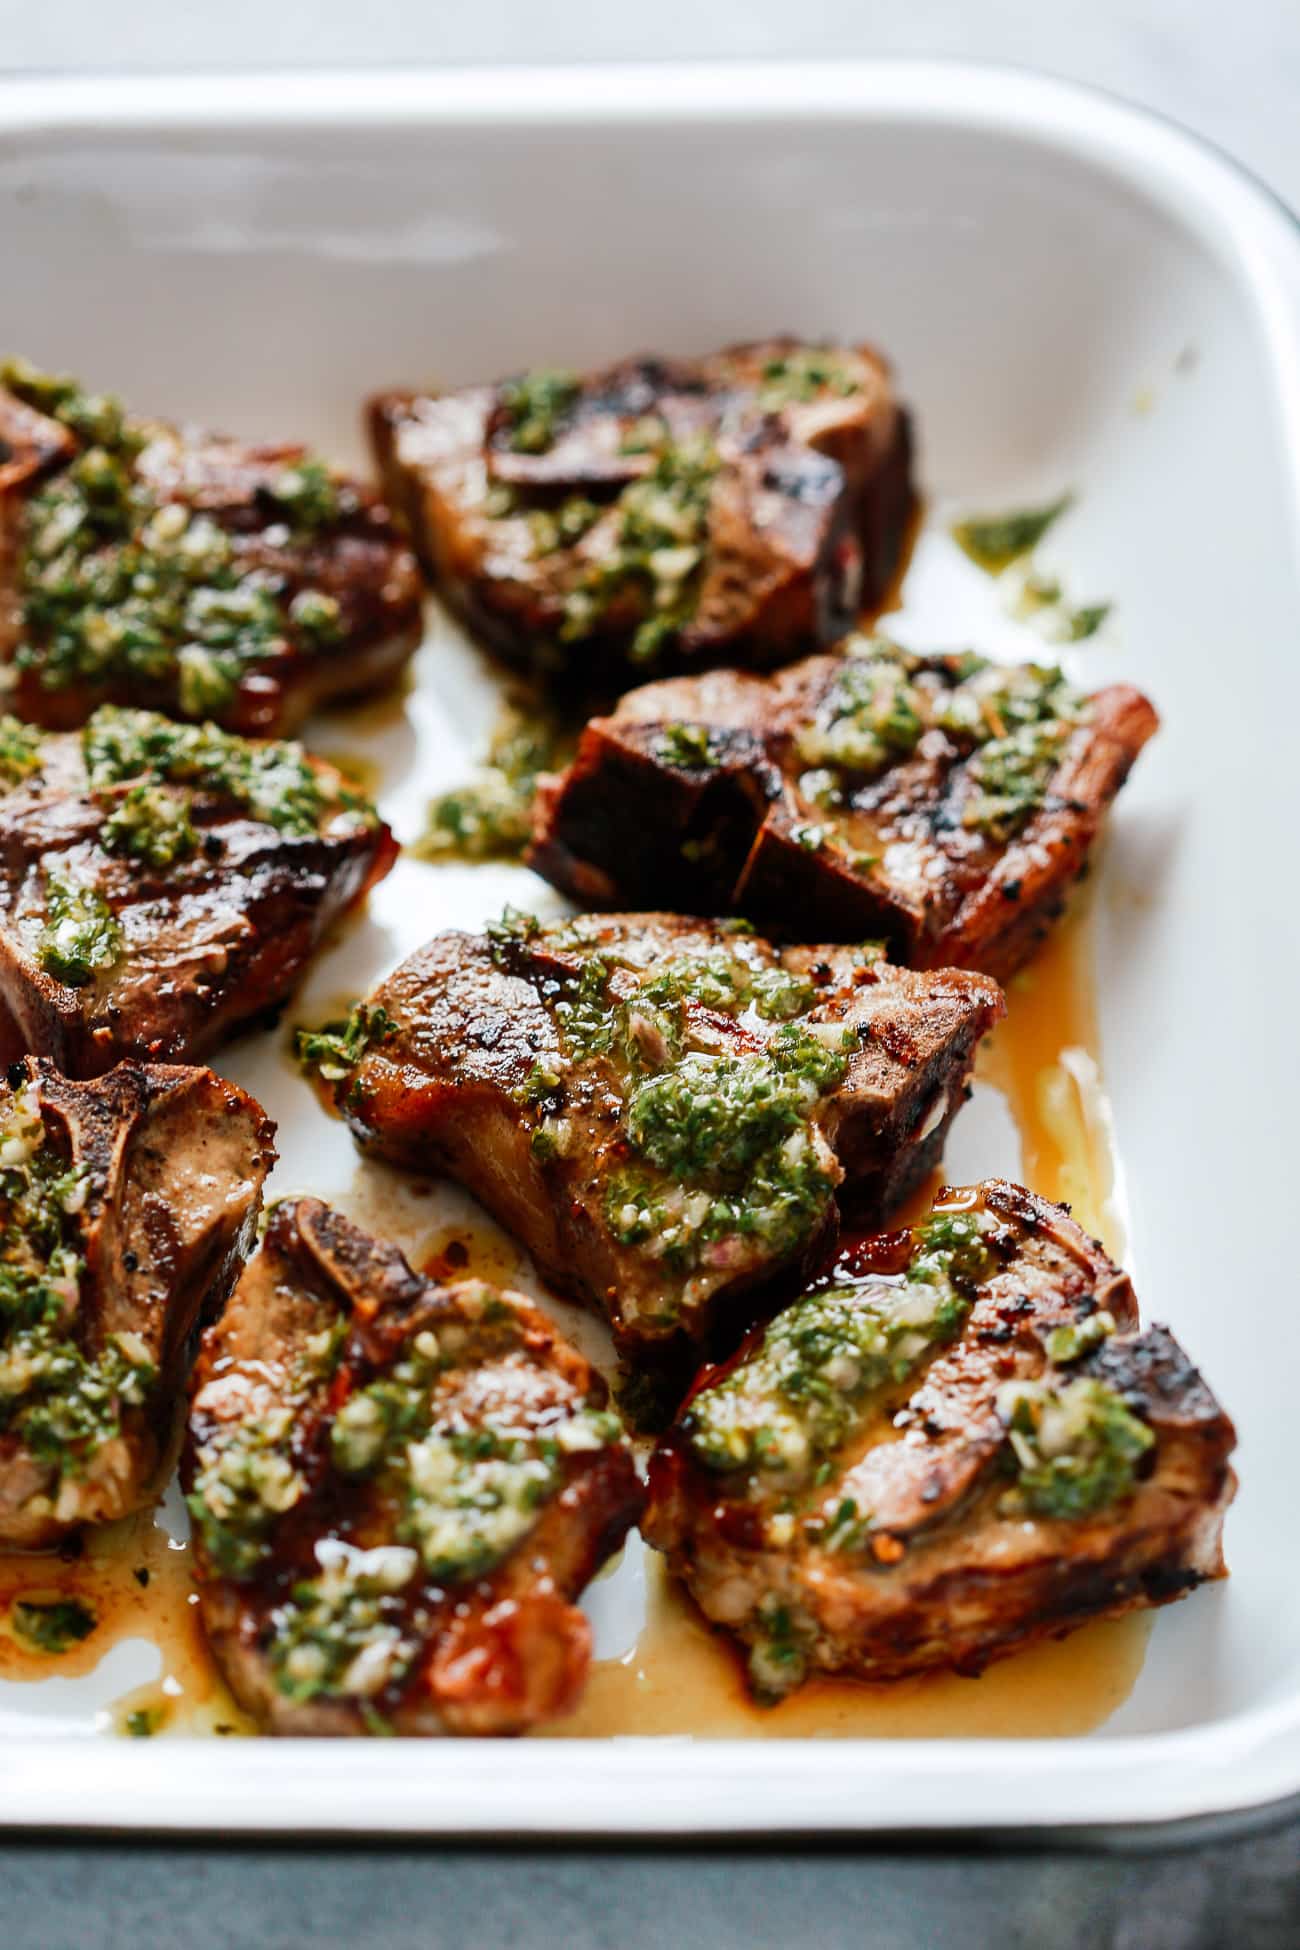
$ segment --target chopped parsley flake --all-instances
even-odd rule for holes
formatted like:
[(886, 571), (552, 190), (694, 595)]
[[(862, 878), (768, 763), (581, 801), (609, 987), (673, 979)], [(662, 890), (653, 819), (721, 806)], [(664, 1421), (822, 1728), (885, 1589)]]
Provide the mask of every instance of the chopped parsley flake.
[(709, 726), (678, 722), (665, 725), (656, 742), (656, 756), (660, 762), (688, 770), (712, 768), (717, 762), (713, 749), (712, 735)]
[(1071, 505), (1073, 497), (1068, 493), (1042, 506), (995, 516), (971, 516), (954, 523), (951, 531), (958, 544), (976, 565), (991, 574), (997, 574), (1030, 553)]
[(578, 375), (566, 369), (536, 368), (505, 381), (499, 389), (499, 397), (510, 427), (510, 444), (518, 453), (543, 454), (554, 442), (560, 421), (568, 414), (578, 398), (580, 387)]
[(195, 851), (199, 839), (190, 818), (191, 795), (183, 790), (141, 783), (129, 788), (105, 821), (102, 834), (103, 844), (110, 851), (130, 854), (154, 867), (163, 868)]
[(359, 1001), (346, 1019), (325, 1024), (318, 1030), (295, 1030), (294, 1047), (296, 1058), (305, 1069), (315, 1070), (324, 1081), (332, 1083), (342, 1080), (372, 1045), (389, 1040), (396, 1031), (398, 1023), (381, 1007)]
[(66, 1653), (75, 1645), (85, 1640), (96, 1627), (96, 1614), (78, 1599), (47, 1600), (16, 1599), (11, 1606), (11, 1622), (15, 1635), (30, 1649), (58, 1656)]

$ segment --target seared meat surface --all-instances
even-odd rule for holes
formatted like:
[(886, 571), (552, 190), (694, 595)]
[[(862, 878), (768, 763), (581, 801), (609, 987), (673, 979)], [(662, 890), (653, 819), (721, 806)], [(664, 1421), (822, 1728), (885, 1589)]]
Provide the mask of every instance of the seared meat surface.
[(413, 1271), (401, 1254), (312, 1198), (280, 1203), (221, 1321), (204, 1336), (185, 1463), (205, 1630), (238, 1700), (275, 1733), (517, 1733), (574, 1705), (589, 1666), (590, 1630), (573, 1601), (638, 1517), (642, 1495), (630, 1453), (599, 1377), (530, 1302), (472, 1279), (445, 1287)]
[(1052, 667), (994, 665), (974, 656), (917, 657), (887, 642), (856, 637), (836, 656), (816, 656), (768, 678), (728, 670), (650, 685), (626, 695), (612, 716), (591, 720), (568, 772), (541, 784), (528, 863), (584, 906), (650, 905), (667, 898), (691, 912), (741, 911), (760, 922), (800, 933), (813, 913), (820, 933), (842, 939), (881, 936), (897, 959), (915, 967), (972, 966), (1003, 978), (1030, 954), (1061, 910), (1068, 889), (1083, 869), (1108, 807), (1159, 720), (1138, 691), (1118, 685), (1084, 698)]
[(597, 691), (614, 689), (623, 669), (701, 668), (727, 660), (769, 666), (834, 639), (883, 597), (897, 564), (911, 504), (908, 420), (894, 399), (886, 366), (870, 347), (823, 346), (781, 337), (687, 362), (641, 357), (589, 375), (538, 370), (443, 397), (391, 392), (372, 403), (372, 429), (386, 490), (410, 524), (426, 568), (445, 597), (477, 633), (507, 657)]
[(127, 1054), (175, 1061), (206, 1052), (250, 1018), (280, 1003), (292, 991), (327, 927), (390, 869), (397, 849), (387, 828), (332, 768), (295, 744), (245, 740), (211, 726), (180, 726), (154, 714), (102, 707), (80, 733), (46, 733), (0, 716), (0, 1063), (31, 1049), (50, 1056), (67, 1075), (97, 1076)]
[(545, 926), (517, 914), (482, 936), (448, 932), (405, 961), (339, 1032), (299, 1037), (365, 1149), (404, 1166), (450, 1172), (522, 1240), (551, 1284), (607, 1313), (621, 1349), (676, 1357), (704, 1339), (727, 1304), (803, 1264), (834, 1230), (838, 1196), (875, 1214), (891, 1209), (938, 1159), (949, 1123), (964, 1098), (976, 1043), (1004, 1010), (1000, 990), (984, 977), (950, 971), (921, 975), (888, 966), (873, 947), (777, 949), (742, 928), (653, 914), (582, 918)]
[(0, 1094), (0, 1543), (11, 1548), (43, 1548), (81, 1525), (117, 1519), (155, 1498), (198, 1323), (219, 1309), (251, 1247), (264, 1181), (273, 1159), (273, 1128), (255, 1101), (208, 1070), (124, 1063), (95, 1083), (70, 1082), (43, 1059), (29, 1058), (12, 1068)]
[(251, 446), (215, 434), (129, 417), (116, 401), (13, 360), (0, 367), (0, 658), (16, 664), (10, 700), (22, 718), (54, 728), (77, 726), (102, 702), (141, 705), (253, 734), (290, 731), (325, 700), (375, 689), (391, 679), (421, 640), (421, 595), (416, 561), (376, 497), (297, 445)]
[(975, 1674), (992, 1659), (1091, 1619), (1173, 1599), (1224, 1572), (1220, 1528), (1233, 1492), (1233, 1426), (1165, 1328), (1139, 1330), (1130, 1282), (1060, 1208), (1005, 1182), (945, 1191), (918, 1227), (872, 1239), (749, 1342), (727, 1368), (705, 1374), (652, 1463), (647, 1538), (664, 1552), (708, 1618), (746, 1645), (755, 1692), (777, 1698), (818, 1668), (884, 1680), (940, 1666)]

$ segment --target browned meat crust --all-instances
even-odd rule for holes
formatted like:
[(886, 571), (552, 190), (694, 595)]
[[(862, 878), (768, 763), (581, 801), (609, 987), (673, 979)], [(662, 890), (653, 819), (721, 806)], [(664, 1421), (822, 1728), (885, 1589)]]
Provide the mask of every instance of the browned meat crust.
[[(107, 617), (125, 597), (106, 565), (124, 537), (133, 548), (160, 510), (173, 511), (180, 530), (198, 520), (220, 531), (221, 572), (211, 586), (226, 593), (238, 584), (242, 609), (224, 640), (216, 629), (207, 641), (234, 645), (246, 609), (272, 603), (275, 612), (256, 653), (239, 651), (237, 674), (221, 693), (207, 686), (199, 707), (189, 702), (178, 673), (177, 654), (187, 641), (182, 627), (147, 660), (137, 654), (112, 658), (98, 675), (87, 658), (69, 660), (57, 643), (61, 625), (24, 596), (23, 570), (34, 498), (55, 476), (72, 480), (88, 455), (96, 465), (105, 451), (86, 420), (75, 430), (0, 386), (0, 660), (23, 652), (7, 703), (29, 721), (60, 730), (81, 724), (103, 702), (143, 706), (176, 716), (210, 718), (244, 734), (275, 735), (293, 731), (324, 702), (372, 691), (390, 682), (418, 645), (423, 630), (418, 565), (383, 504), (364, 486), (322, 466), (302, 444), (250, 445), (190, 427), (127, 421), (127, 442), (107, 449), (124, 467), (140, 503), (135, 516), (105, 533), (98, 556), (105, 591), (96, 604)], [(309, 519), (300, 519), (282, 491), (305, 467), (320, 488)], [(32, 373), (30, 392), (52, 404), (62, 383)], [(311, 627), (302, 600), (308, 598), (329, 625)], [(11, 383), (22, 391), (24, 378), (11, 369)], [(147, 626), (152, 643), (156, 608)]]
[(538, 926), (524, 919), (487, 937), (448, 932), (411, 957), (369, 997), (365, 1018), (377, 1026), (362, 1057), (331, 1068), (337, 1101), (365, 1149), (412, 1169), (450, 1172), (522, 1240), (551, 1284), (606, 1313), (623, 1350), (672, 1362), (707, 1338), (740, 1300), (802, 1266), (834, 1234), (838, 1199), (878, 1216), (894, 1207), (940, 1156), (949, 1123), (965, 1097), (976, 1043), (1004, 1010), (1000, 990), (985, 978), (948, 970), (922, 976), (889, 966), (872, 950), (805, 948), (777, 951), (755, 935), (652, 913)]
[[(651, 1504), (644, 1528), (710, 1619), (749, 1646), (755, 1690), (777, 1697), (816, 1667), (883, 1680), (941, 1666), (975, 1674), (991, 1660), (1091, 1619), (1165, 1602), (1223, 1574), (1222, 1519), (1234, 1492), (1232, 1424), (1165, 1328), (1139, 1329), (1130, 1283), (1061, 1208), (998, 1180), (940, 1196), (930, 1228), (871, 1239), (721, 1370), (706, 1371), (651, 1466)], [(941, 1229), (954, 1216), (981, 1229), (973, 1261), (970, 1242)]]
[(380, 395), (371, 406), (371, 429), (386, 491), (409, 523), (428, 574), (474, 631), (505, 656), (591, 689), (608, 690), (620, 667), (697, 669), (726, 659), (768, 667), (833, 639), (882, 599), (895, 572), (912, 503), (908, 420), (892, 393), (887, 367), (871, 347), (819, 347), (780, 337), (687, 362), (641, 357), (589, 375), (532, 374), (443, 396), (397, 392)]
[(414, 1272), (401, 1254), (312, 1198), (277, 1205), (262, 1243), (221, 1320), (203, 1339), (184, 1470), (196, 1523), (195, 1563), (208, 1639), (240, 1702), (273, 1733), (516, 1733), (573, 1707), (587, 1675), (591, 1635), (574, 1601), (638, 1516), (643, 1493), (600, 1378), (529, 1301), (472, 1280), (444, 1287)]
[[(288, 754), (286, 773), (302, 813), (286, 828), (281, 807), (260, 811), (230, 790), (216, 766), (197, 765), (191, 786), (182, 787), (196, 842), (184, 856), (160, 865), (114, 843), (107, 822), (152, 770), (133, 778), (130, 763), (116, 783), (96, 786), (88, 775), (83, 735), (53, 733), (41, 742), (38, 768), (0, 798), (0, 1063), (31, 1049), (50, 1056), (66, 1074), (94, 1077), (128, 1055), (178, 1061), (207, 1053), (250, 1019), (278, 1006), (292, 993), (327, 929), (391, 869), (398, 848), (387, 826), (359, 804), (336, 769), (293, 746), (251, 746), (254, 755)], [(70, 967), (43, 949), (57, 886), (89, 887), (119, 932), (118, 953), (101, 966)], [(128, 732), (143, 724), (145, 746), (164, 721), (123, 713)]]
[[(829, 939), (882, 938), (895, 958), (917, 967), (977, 967), (1003, 980), (1037, 948), (1085, 865), (1108, 808), (1158, 721), (1152, 705), (1132, 687), (1116, 685), (1066, 706), (1067, 715), (992, 742), (988, 731), (1004, 729), (988, 687), (1002, 685), (1008, 672), (989, 665), (962, 680), (976, 660), (952, 657), (919, 659), (856, 639), (850, 658), (814, 657), (768, 679), (728, 670), (651, 685), (626, 695), (613, 715), (589, 722), (570, 770), (541, 784), (528, 863), (587, 907), (651, 905), (668, 897), (690, 912), (743, 912), (761, 923), (796, 935), (811, 924)], [(822, 758), (837, 747), (825, 730), (845, 681), (876, 667), (887, 687), (906, 672), (920, 716), (883, 730), (898, 746), (878, 742), (868, 710), (858, 752), (878, 761), (866, 770)], [(1009, 749), (1018, 771), (1004, 767), (1013, 797), (982, 791), (978, 771)], [(979, 710), (980, 745), (958, 719), (953, 700)], [(1051, 711), (1057, 673), (1044, 673), (1040, 708)], [(1035, 790), (1020, 783), (1039, 765)]]
[(273, 1127), (253, 1098), (206, 1070), (125, 1062), (93, 1084), (68, 1081), (43, 1059), (28, 1058), (11, 1070), (0, 1098), (0, 1205), (5, 1279), (0, 1318), (0, 1542), (15, 1549), (43, 1548), (84, 1523), (113, 1521), (156, 1497), (198, 1323), (219, 1311), (253, 1242), (263, 1183), (274, 1157)]

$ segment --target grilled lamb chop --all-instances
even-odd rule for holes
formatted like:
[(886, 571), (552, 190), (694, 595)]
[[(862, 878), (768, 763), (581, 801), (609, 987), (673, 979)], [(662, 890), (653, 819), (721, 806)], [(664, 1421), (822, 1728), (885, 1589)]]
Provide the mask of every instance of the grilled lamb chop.
[(574, 1705), (589, 1666), (590, 1630), (573, 1601), (637, 1519), (643, 1497), (629, 1450), (598, 1375), (527, 1300), (472, 1280), (444, 1287), (414, 1272), (400, 1253), (310, 1197), (276, 1206), (259, 1253), (202, 1348), (185, 1462), (204, 1625), (239, 1702), (274, 1733), (516, 1733)]
[(650, 905), (665, 898), (694, 913), (741, 911), (763, 924), (801, 932), (812, 914), (821, 933), (842, 940), (881, 936), (897, 959), (915, 967), (972, 966), (1003, 979), (1035, 950), (1085, 865), (1107, 808), (1159, 721), (1149, 701), (1126, 685), (1083, 697), (1055, 669), (991, 664), (975, 656), (914, 656), (888, 643), (852, 637), (841, 656), (816, 656), (768, 679), (731, 670), (666, 681), (629, 693), (610, 717), (592, 719), (566, 774), (543, 782), (535, 806), (530, 865), (585, 906)]
[(327, 927), (387, 873), (398, 851), (389, 830), (346, 786), (339, 772), (294, 744), (244, 740), (210, 725), (185, 727), (149, 713), (102, 707), (80, 733), (46, 733), (0, 716), (0, 1063), (31, 1049), (50, 1056), (67, 1075), (97, 1076), (127, 1054), (172, 1060), (203, 1054), (250, 1018), (281, 1002), (292, 991)]
[(302, 445), (248, 446), (226, 437), (125, 416), (118, 402), (12, 360), (0, 368), (0, 659), (16, 664), (11, 702), (24, 719), (54, 728), (76, 727), (102, 702), (142, 705), (252, 734), (292, 731), (323, 701), (379, 688), (393, 677), (421, 640), (421, 595), (416, 561), (374, 494), (315, 459)]
[(371, 404), (372, 433), (387, 494), (408, 520), (428, 574), (472, 628), (503, 655), (590, 690), (612, 691), (624, 667), (697, 669), (728, 660), (768, 666), (832, 640), (883, 598), (895, 569), (912, 503), (908, 422), (893, 395), (886, 366), (870, 347), (832, 347), (779, 338), (686, 362), (641, 357), (586, 376), (544, 369), (444, 396), (390, 392)]
[(922, 976), (888, 966), (873, 948), (776, 948), (746, 931), (651, 913), (548, 924), (516, 915), (484, 936), (444, 933), (400, 966), (339, 1033), (300, 1037), (364, 1148), (403, 1166), (448, 1171), (522, 1240), (550, 1283), (607, 1313), (621, 1349), (674, 1365), (733, 1302), (803, 1264), (834, 1230), (839, 1196), (874, 1215), (890, 1210), (938, 1159), (949, 1123), (965, 1096), (976, 1043), (1003, 1011), (1002, 993), (986, 978), (952, 970)]
[(273, 1159), (273, 1127), (253, 1099), (207, 1070), (125, 1062), (93, 1084), (68, 1081), (43, 1059), (29, 1057), (12, 1069), (0, 1095), (0, 1539), (7, 1548), (40, 1549), (83, 1524), (112, 1521), (155, 1499), (198, 1324), (220, 1308), (252, 1244), (264, 1181)]
[(751, 1684), (761, 1697), (780, 1698), (816, 1668), (884, 1680), (943, 1666), (974, 1675), (991, 1660), (1091, 1619), (1168, 1601), (1224, 1573), (1220, 1527), (1234, 1491), (1232, 1425), (1172, 1337), (1161, 1326), (1139, 1331), (1130, 1282), (1061, 1209), (1013, 1185), (995, 1181), (943, 1193), (921, 1225), (871, 1240), (751, 1340), (725, 1369), (705, 1373), (651, 1467), (651, 1505), (645, 1530), (710, 1618), (749, 1647)]

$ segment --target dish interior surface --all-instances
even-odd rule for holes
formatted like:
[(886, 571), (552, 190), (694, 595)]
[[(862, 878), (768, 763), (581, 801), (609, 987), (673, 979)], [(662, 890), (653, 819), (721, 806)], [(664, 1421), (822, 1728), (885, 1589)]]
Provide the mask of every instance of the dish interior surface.
[[(0, 256), (13, 269), (0, 300), (0, 345), (124, 394), (134, 404), (254, 437), (299, 436), (360, 462), (360, 401), (389, 383), (457, 384), (541, 362), (591, 366), (636, 349), (691, 353), (771, 330), (872, 341), (888, 352), (918, 424), (927, 515), (890, 629), (907, 645), (1044, 656), (1043, 639), (948, 539), (949, 516), (1077, 497), (1038, 557), (1077, 600), (1114, 602), (1107, 626), (1064, 658), (1078, 682), (1135, 681), (1160, 706), (1165, 724), (1121, 799), (1082, 922), (1012, 992), (1013, 1018), (1040, 1024), (1018, 1086), (995, 1047), (948, 1148), (949, 1180), (1030, 1172), (1021, 1133), (1039, 1131), (1039, 1190), (1073, 1199), (1133, 1272), (1145, 1318), (1170, 1324), (1239, 1424), (1241, 1488), (1225, 1533), (1231, 1581), (1160, 1613), (1152, 1629), (1088, 1628), (1091, 1647), (1019, 1682), (1041, 1705), (1016, 1711), (1018, 1659), (978, 1682), (947, 1682), (951, 1705), (894, 1719), (866, 1694), (810, 1732), (1094, 1736), (1091, 1747), (1295, 1709), (1300, 1622), (1291, 1489), (1295, 1042), (1288, 1001), (1300, 942), (1280, 851), (1299, 703), (1295, 477), (1266, 311), (1226, 212), (1178, 185), (1157, 142), (1146, 174), (1104, 134), (1107, 114), (1131, 135), (1137, 118), (1095, 106), (1092, 136), (1036, 112), (926, 104), (916, 78), (898, 88), (758, 105), (739, 93), (661, 102), (534, 99), (495, 111), (443, 84), (436, 113), (399, 94), (278, 111), (273, 93), (207, 92), (204, 114), (154, 95), (146, 112), (19, 114), (0, 96)], [(467, 1239), (475, 1269), (537, 1293), (529, 1266), (453, 1188), (414, 1185), (360, 1159), (340, 1122), (325, 1116), (288, 1058), (290, 1024), (330, 1015), (440, 928), (479, 925), (507, 903), (557, 913), (557, 898), (523, 868), (426, 864), (409, 855), (316, 968), (279, 1030), (243, 1039), (216, 1066), (258, 1096), (281, 1127), (272, 1195), (311, 1190), (392, 1233), (420, 1259)], [(501, 705), (500, 679), (432, 605), (428, 637), (402, 695), (314, 721), (306, 741), (372, 779), (399, 838), (416, 837), (430, 796), (470, 772)], [(139, 1604), (114, 1645), (79, 1674), (0, 1680), (0, 1733), (66, 1735), (122, 1725), (122, 1697), (172, 1677), (176, 1731), (231, 1721)], [(574, 1731), (634, 1733), (657, 1722), (636, 1650), (646, 1612), (646, 1568), (638, 1540), (590, 1593), (600, 1688), (614, 1690), (622, 1725), (597, 1712)], [(1194, 1811), (1235, 1798), (1208, 1777), (1180, 1787)], [(697, 1732), (746, 1733), (733, 1714), (701, 1710)], [(182, 1554), (146, 1524), (140, 1543), (162, 1567)], [(590, 1352), (602, 1353), (602, 1330), (560, 1307)], [(1042, 1820), (1088, 1819), (1044, 1789)], [(979, 1826), (1000, 1814), (968, 1793), (964, 1817)]]

